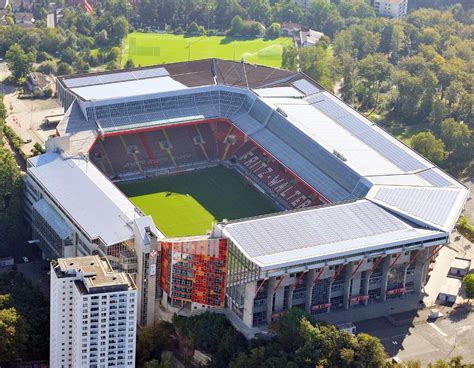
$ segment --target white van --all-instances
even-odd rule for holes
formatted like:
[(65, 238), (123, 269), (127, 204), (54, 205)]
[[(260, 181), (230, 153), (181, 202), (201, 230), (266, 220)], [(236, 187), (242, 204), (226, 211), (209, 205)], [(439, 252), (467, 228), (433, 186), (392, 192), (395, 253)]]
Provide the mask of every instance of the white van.
[(340, 330), (344, 330), (352, 334), (356, 334), (356, 326), (351, 322), (347, 322), (349, 323), (342, 323), (337, 325), (336, 327)]

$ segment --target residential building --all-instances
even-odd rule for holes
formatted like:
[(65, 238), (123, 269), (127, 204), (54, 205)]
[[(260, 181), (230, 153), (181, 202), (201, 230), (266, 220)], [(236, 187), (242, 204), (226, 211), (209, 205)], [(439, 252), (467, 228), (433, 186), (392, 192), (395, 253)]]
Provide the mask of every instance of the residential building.
[(61, 258), (51, 263), (50, 334), (50, 366), (59, 368), (74, 367), (80, 367), (103, 368), (112, 366), (117, 367), (135, 367), (135, 355), (137, 319), (137, 289), (133, 280), (129, 275), (123, 272), (114, 272), (108, 260), (95, 255), (85, 257)]
[(400, 19), (404, 17), (407, 14), (408, 0), (373, 0), (373, 5), (374, 9), (378, 15), (383, 16)]
[(307, 31), (301, 31), (299, 34), (299, 38), (298, 43), (300, 47), (304, 47), (315, 46), (324, 35), (324, 33), (310, 29)]

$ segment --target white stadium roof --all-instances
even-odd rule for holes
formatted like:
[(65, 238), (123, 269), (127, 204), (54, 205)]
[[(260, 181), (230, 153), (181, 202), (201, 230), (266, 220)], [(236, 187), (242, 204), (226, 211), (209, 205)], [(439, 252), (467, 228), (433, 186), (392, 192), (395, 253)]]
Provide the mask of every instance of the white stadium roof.
[(111, 88), (110, 84), (103, 84), (71, 88), (70, 90), (79, 97), (85, 100), (101, 100), (112, 99), (122, 97), (129, 97), (169, 91), (174, 91), (186, 88), (184, 85), (167, 76), (151, 78), (140, 80), (132, 80), (116, 82), (113, 84), (113, 88)]
[(313, 262), (331, 257), (347, 256), (355, 253), (372, 251), (404, 243), (408, 241), (427, 241), (431, 239), (444, 236), (443, 232), (419, 228), (390, 213), (377, 205), (367, 200), (359, 200), (354, 202), (280, 214), (227, 223), (222, 225), (224, 234), (240, 247), (244, 253), (264, 270), (295, 265), (303, 262)]
[(132, 224), (135, 219), (142, 216), (140, 212), (116, 186), (111, 182), (89, 161), (79, 157), (75, 158), (53, 152), (49, 152), (32, 158), (28, 162), (33, 166), (28, 169), (29, 174), (41, 184), (55, 202), (57, 206), (61, 208), (76, 225), (85, 232), (90, 239), (100, 238), (107, 245), (111, 245), (134, 238)]
[[(59, 79), (59, 85), (65, 92), (58, 93), (68, 111), (58, 127), (60, 135), (49, 144), (50, 149), (59, 148), (70, 154), (86, 153), (97, 136), (151, 126), (169, 125), (198, 120), (220, 118), (228, 119), (239, 129), (334, 205), (325, 207), (221, 224), (222, 229), (247, 256), (258, 264), (272, 266), (341, 253), (373, 248), (381, 245), (445, 235), (452, 230), (468, 196), (467, 188), (301, 73), (296, 73), (245, 64), (211, 60), (165, 65), (158, 67)], [(72, 158), (78, 169), (72, 169), (64, 157), (49, 158), (32, 159), (34, 168), (30, 169), (76, 220), (92, 234), (114, 240), (128, 236), (123, 215), (130, 221), (136, 214), (136, 209), (94, 166)], [(77, 182), (72, 184), (67, 172), (77, 175)], [(92, 217), (86, 208), (98, 208)], [(103, 206), (98, 207), (95, 201), (103, 201)], [(87, 200), (77, 200), (77, 193)]]

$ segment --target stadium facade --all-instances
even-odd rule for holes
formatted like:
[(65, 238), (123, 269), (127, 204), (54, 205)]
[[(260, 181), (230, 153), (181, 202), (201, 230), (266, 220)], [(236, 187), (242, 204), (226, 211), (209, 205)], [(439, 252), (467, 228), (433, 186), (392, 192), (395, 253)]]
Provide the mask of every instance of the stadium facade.
[[(29, 160), (26, 191), (28, 214), (33, 232), (46, 258), (70, 257), (94, 254), (107, 257), (114, 270), (132, 273), (137, 285), (139, 300), (139, 325), (153, 324), (161, 308), (187, 314), (204, 309), (227, 308), (240, 318), (247, 327), (257, 327), (271, 322), (291, 307), (301, 307), (314, 315), (363, 306), (419, 293), (426, 280), (430, 264), (442, 246), (446, 244), (468, 196), (467, 188), (348, 106), (302, 73), (214, 59), (121, 71), (64, 77), (57, 80), (58, 95), (66, 113), (57, 128), (57, 136), (47, 141), (47, 153)], [(199, 169), (222, 164), (237, 171), (258, 190), (271, 198), (281, 211), (275, 214), (217, 223), (205, 235), (170, 239), (113, 184), (118, 182)]]

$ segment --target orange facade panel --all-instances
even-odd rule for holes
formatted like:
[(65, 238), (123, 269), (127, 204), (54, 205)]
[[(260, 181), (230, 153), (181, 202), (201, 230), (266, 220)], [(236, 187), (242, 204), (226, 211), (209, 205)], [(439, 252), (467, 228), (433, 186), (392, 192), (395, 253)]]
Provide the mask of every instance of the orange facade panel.
[(210, 239), (188, 240), (168, 242), (164, 241), (161, 246), (162, 250), (162, 258), (160, 283), (163, 290), (166, 291), (171, 298), (207, 305), (218, 307), (223, 307), (225, 302), (225, 282), (227, 262), (227, 252), (228, 240), (224, 238), (219, 239)]

